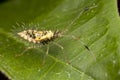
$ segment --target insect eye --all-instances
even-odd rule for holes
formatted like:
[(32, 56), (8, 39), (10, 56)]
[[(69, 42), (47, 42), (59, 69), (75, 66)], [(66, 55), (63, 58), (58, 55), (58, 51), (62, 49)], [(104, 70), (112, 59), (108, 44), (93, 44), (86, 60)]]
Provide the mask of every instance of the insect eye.
[(32, 37), (32, 35), (29, 36)]

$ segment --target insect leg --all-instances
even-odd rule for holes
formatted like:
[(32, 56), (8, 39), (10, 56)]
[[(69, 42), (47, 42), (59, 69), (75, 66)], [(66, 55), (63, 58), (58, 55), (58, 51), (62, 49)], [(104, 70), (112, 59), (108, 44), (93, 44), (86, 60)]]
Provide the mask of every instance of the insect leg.
[[(93, 57), (96, 62), (96, 58), (94, 54), (90, 49), (83, 41), (79, 41), (90, 53)], [(80, 40), (80, 38), (72, 35), (72, 38), (76, 40)]]
[[(64, 53), (64, 49), (63, 51), (64, 47), (63, 46), (55, 42), (52, 42), (52, 43), (60, 48), (61, 48), (62, 52)], [(69, 63), (70, 65), (69, 58), (64, 54), (64, 56), (61, 57), (64, 57), (65, 55), (65, 61), (68, 65)]]
[(64, 49), (63, 46), (62, 46), (59, 44), (55, 42), (52, 42), (53, 44), (57, 46), (63, 50)]
[(45, 60), (47, 59), (45, 59), (49, 52), (49, 43), (47, 46), (46, 53), (43, 58), (42, 66), (43, 65), (45, 64)]
[(21, 56), (27, 51), (33, 48), (35, 48), (35, 46), (31, 46), (31, 47), (26, 48), (22, 53), (18, 54), (15, 55), (15, 57)]
[(48, 55), (49, 51), (49, 45), (47, 45), (46, 55)]

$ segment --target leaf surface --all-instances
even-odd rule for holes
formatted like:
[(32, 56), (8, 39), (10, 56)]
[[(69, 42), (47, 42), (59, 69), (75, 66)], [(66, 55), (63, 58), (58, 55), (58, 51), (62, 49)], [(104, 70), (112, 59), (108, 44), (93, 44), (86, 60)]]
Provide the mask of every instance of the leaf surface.
[[(120, 76), (120, 37), (119, 33), (120, 27), (120, 20), (117, 11), (116, 0), (35, 0), (31, 1), (25, 0), (12, 0), (10, 1), (2, 2), (0, 5), (0, 70), (12, 80), (119, 80)], [(47, 45), (43, 45), (40, 47), (36, 47), (40, 44), (36, 44), (34, 48), (26, 50), (27, 48), (32, 46), (33, 44), (18, 37), (17, 33), (22, 30), (27, 29), (36, 29), (41, 30), (51, 30), (53, 31), (58, 30), (62, 31), (64, 36), (60, 38), (55, 39), (55, 41), (51, 41), (48, 45), (49, 45), (49, 53), (47, 56), (46, 53)], [(53, 44), (54, 42), (60, 44), (65, 49), (61, 50), (60, 47)], [(24, 52), (24, 54), (16, 57), (16, 55), (21, 53)], [(78, 39), (73, 39), (72, 36), (76, 37)], [(87, 47), (91, 49), (89, 51)], [(93, 55), (90, 54), (92, 51)], [(11, 26), (15, 26), (14, 28)], [(96, 59), (95, 61), (94, 56)]]

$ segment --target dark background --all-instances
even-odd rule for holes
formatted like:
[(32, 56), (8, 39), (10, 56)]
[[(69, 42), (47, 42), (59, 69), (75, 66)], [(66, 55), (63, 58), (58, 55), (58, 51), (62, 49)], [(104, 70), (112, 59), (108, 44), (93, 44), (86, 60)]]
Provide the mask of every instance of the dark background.
[(119, 16), (120, 14), (120, 0), (116, 0), (118, 1), (118, 6)]

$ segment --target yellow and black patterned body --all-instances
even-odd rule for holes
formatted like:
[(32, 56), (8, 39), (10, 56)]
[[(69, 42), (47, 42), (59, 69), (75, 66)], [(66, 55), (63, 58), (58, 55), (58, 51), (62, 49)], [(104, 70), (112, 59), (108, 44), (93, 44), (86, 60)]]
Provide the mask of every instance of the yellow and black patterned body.
[(26, 40), (28, 40), (30, 42), (36, 43), (40, 43), (44, 45), (51, 41), (52, 41), (57, 38), (60, 37), (61, 37), (61, 32), (57, 30), (58, 31), (52, 31), (50, 30), (46, 31), (48, 30), (44, 31), (30, 30), (25, 30), (23, 31), (22, 31), (16, 34), (18, 34), (18, 35)]

